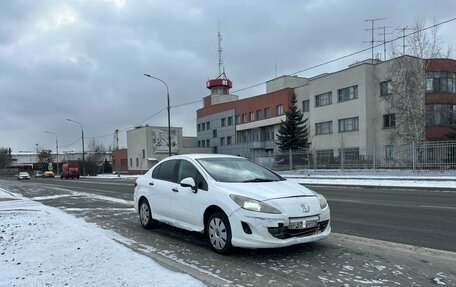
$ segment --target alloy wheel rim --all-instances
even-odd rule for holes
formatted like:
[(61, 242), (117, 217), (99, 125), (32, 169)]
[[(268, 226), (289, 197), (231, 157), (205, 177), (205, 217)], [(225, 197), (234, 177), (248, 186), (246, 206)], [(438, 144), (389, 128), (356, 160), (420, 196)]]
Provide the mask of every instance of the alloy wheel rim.
[(149, 221), (149, 209), (146, 203), (143, 203), (141, 206), (140, 211), (140, 215), (141, 223), (146, 226)]
[(209, 226), (209, 232), (208, 230), (210, 241), (212, 245), (212, 246), (218, 250), (220, 250), (224, 248), (226, 244), (227, 240), (227, 232), (226, 227), (222, 220), (219, 218), (214, 218), (210, 221)]

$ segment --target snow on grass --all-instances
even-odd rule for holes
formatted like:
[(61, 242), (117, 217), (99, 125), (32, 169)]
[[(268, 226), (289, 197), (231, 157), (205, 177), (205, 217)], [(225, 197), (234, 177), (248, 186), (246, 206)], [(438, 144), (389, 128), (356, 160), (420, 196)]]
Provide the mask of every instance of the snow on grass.
[[(82, 220), (71, 216), (57, 209), (43, 205), (37, 202), (22, 198), (14, 200), (0, 200), (0, 286), (43, 286), (47, 285), (60, 286), (79, 286), (83, 285), (94, 286), (205, 286), (200, 282), (188, 275), (171, 271), (161, 266), (150, 258), (135, 252), (116, 241), (122, 241), (106, 232)], [(0, 198), (11, 198), (12, 195), (0, 189)]]
[(353, 186), (368, 186), (391, 187), (399, 187), (422, 188), (431, 188), (452, 189), (456, 189), (456, 179), (453, 181), (441, 181), (419, 180), (387, 180), (365, 179), (345, 179), (323, 178), (287, 178), (290, 180), (297, 182), (301, 184), (324, 185), (330, 185)]

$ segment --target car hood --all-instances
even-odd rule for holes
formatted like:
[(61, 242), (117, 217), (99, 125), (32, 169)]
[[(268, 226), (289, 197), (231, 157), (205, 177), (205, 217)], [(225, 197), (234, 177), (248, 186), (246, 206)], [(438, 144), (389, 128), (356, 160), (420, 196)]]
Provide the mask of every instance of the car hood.
[(286, 181), (266, 182), (260, 182), (238, 183), (227, 183), (217, 182), (214, 186), (228, 194), (236, 194), (244, 196), (261, 201), (265, 201), (273, 199), (292, 197), (307, 196), (313, 196), (315, 195), (312, 191), (305, 187), (295, 182), (284, 180)]

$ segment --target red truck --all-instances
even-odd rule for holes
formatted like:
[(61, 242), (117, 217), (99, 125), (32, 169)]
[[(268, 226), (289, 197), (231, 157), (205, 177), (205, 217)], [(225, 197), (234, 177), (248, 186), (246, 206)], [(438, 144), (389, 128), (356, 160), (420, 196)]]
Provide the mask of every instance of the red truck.
[(79, 164), (75, 163), (66, 163), (68, 164), (63, 164), (60, 176), (62, 180), (63, 178), (67, 179), (70, 178), (74, 179), (75, 178), (79, 179), (80, 175), (80, 168)]

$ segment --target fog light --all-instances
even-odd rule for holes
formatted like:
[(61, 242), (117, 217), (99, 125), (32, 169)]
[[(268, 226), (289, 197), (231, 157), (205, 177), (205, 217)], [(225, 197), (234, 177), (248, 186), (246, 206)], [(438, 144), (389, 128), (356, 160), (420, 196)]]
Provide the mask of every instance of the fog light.
[(245, 233), (248, 234), (252, 234), (252, 232), (250, 226), (245, 222), (243, 222), (241, 221), (242, 226)]

